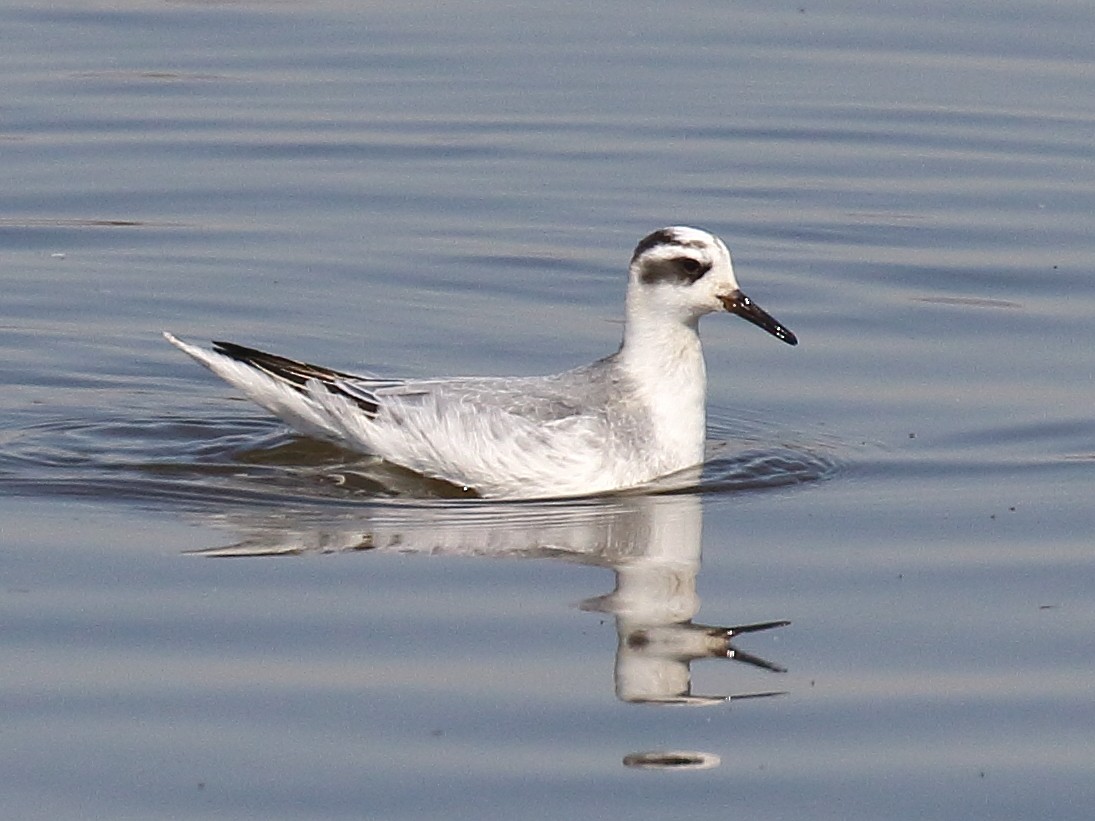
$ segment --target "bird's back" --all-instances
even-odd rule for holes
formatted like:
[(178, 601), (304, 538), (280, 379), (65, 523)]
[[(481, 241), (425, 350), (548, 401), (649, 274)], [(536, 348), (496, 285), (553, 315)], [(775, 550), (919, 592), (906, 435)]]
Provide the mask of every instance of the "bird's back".
[[(368, 449), (413, 470), (476, 488), (483, 495), (552, 496), (611, 489), (641, 483), (665, 472), (647, 458), (652, 434), (650, 414), (613, 356), (554, 376), (534, 377), (413, 380), (373, 391), (379, 401), (379, 412), (362, 434)], [(354, 415), (353, 407), (332, 397), (325, 404), (338, 416)]]

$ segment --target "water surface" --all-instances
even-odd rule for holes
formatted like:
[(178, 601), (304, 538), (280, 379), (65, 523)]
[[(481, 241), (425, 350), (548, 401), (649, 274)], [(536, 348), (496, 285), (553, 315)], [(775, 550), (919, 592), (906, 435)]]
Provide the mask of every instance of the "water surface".
[[(1095, 628), (1092, 215), (1095, 210), (1095, 60), (1089, 4), (787, 4), (563, 5), (541, 10), (491, 2), (370, 7), (333, 1), (302, 5), (253, 3), (10, 4), (0, 11), (3, 295), (0, 299), (0, 510), (3, 518), (0, 806), (8, 817), (726, 818), (1088, 818), (1095, 811), (1091, 636)], [(711, 400), (708, 465), (693, 491), (546, 503), (500, 504), (468, 499), (290, 433), (162, 342), (159, 331), (233, 340), (323, 364), (407, 375), (547, 373), (603, 356), (618, 345), (626, 260), (641, 235), (680, 222), (705, 227), (727, 238), (743, 288), (801, 338), (792, 350), (728, 316), (703, 321)], [(785, 621), (792, 624), (729, 637), (717, 628)]]

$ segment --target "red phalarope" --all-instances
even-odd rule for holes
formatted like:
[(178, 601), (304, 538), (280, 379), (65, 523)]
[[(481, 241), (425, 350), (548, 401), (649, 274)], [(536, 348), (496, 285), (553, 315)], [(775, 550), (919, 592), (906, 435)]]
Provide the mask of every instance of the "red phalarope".
[(721, 310), (739, 315), (790, 345), (798, 344), (795, 336), (741, 292), (735, 278), (728, 249), (720, 238), (699, 229), (677, 226), (659, 230), (639, 241), (630, 262), (623, 341), (618, 352), (590, 364), (550, 376), (392, 379), (338, 371), (288, 359), (232, 343), (215, 341), (213, 351), (195, 346), (166, 333), (164, 338), (298, 430), (380, 458), (424, 475), (469, 488), (485, 498), (537, 498), (576, 496), (631, 488), (703, 463), (705, 442), (706, 371), (698, 329), (700, 317)]

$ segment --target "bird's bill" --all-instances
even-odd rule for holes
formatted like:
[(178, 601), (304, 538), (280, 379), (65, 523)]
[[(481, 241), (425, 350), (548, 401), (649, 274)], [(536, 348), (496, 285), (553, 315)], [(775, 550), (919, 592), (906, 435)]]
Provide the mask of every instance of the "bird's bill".
[(797, 345), (797, 337), (778, 322), (770, 315), (739, 290), (726, 295), (718, 297), (727, 311), (743, 318), (763, 329), (777, 338), (791, 345)]

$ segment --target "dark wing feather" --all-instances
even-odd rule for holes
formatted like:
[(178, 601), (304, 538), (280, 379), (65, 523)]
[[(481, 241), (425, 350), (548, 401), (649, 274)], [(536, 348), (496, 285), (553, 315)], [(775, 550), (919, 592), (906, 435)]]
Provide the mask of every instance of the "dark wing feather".
[(323, 385), (328, 391), (348, 398), (370, 417), (375, 417), (379, 409), (379, 404), (371, 395), (359, 389), (351, 393), (344, 390), (340, 383), (347, 381), (361, 380), (360, 376), (293, 360), (230, 342), (213, 341), (214, 351), (254, 368), (305, 393), (307, 382), (314, 380)]

